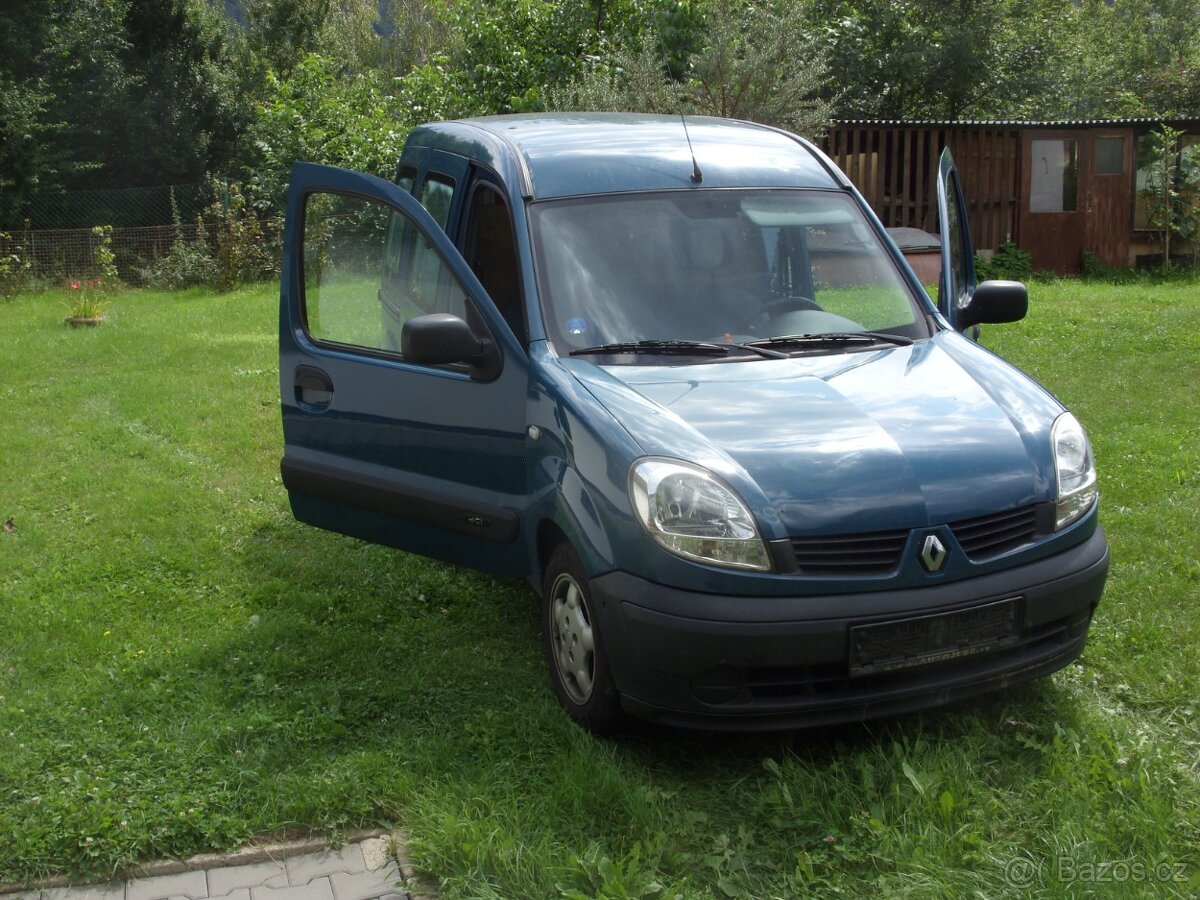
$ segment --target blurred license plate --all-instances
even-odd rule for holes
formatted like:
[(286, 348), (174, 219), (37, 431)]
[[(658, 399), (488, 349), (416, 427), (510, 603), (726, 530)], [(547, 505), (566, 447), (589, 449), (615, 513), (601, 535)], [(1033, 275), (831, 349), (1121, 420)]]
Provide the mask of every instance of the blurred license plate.
[(922, 616), (881, 623), (855, 626), (850, 629), (850, 674), (855, 675), (872, 674), (940, 662), (1001, 649), (1015, 644), (1018, 640), (1019, 598), (1011, 598), (955, 612)]

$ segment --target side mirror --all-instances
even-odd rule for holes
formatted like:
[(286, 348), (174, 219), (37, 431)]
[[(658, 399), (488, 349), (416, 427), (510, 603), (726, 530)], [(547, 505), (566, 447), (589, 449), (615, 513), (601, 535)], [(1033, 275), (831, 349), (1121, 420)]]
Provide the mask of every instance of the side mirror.
[(990, 280), (979, 284), (975, 289), (968, 303), (959, 310), (960, 324), (963, 328), (982, 323), (1002, 323), (1018, 321), (1026, 315), (1028, 307), (1028, 293), (1025, 285), (1021, 282), (1002, 280)]
[(498, 377), (501, 367), (501, 355), (491, 338), (478, 336), (463, 319), (448, 313), (433, 313), (408, 319), (401, 328), (401, 352), (406, 361), (426, 365), (468, 364), (473, 380), (487, 381)]

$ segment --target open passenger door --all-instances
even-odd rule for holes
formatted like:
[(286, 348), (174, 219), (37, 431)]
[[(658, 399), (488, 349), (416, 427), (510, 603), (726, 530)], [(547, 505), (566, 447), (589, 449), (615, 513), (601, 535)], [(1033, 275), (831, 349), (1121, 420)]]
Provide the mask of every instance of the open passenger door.
[[(527, 563), (518, 533), (526, 496), (524, 421), (528, 382), (528, 359), (489, 296), (434, 216), (408, 190), (370, 175), (299, 162), (292, 171), (285, 227), (280, 316), (281, 403), (285, 449), (280, 471), (296, 518), (312, 525), (488, 571), (520, 574)], [(435, 185), (443, 193), (456, 188), (444, 179)]]
[(1026, 315), (1028, 299), (1026, 287), (1021, 282), (993, 280), (978, 284), (974, 264), (974, 251), (966, 205), (959, 177), (950, 150), (945, 148), (940, 159), (937, 183), (941, 261), (937, 306), (942, 315), (953, 328), (964, 332), (974, 327), (973, 336), (978, 336), (978, 324), (1017, 321)]

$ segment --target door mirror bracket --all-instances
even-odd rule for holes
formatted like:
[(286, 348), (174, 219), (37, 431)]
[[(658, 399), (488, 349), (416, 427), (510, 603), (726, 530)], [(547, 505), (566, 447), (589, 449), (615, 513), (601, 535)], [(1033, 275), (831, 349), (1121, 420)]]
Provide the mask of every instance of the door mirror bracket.
[(479, 336), (464, 319), (448, 313), (433, 313), (408, 319), (403, 325), (401, 335), (401, 351), (405, 360), (417, 364), (439, 366), (465, 363), (469, 368), (472, 380), (491, 381), (499, 375), (502, 365), (502, 358), (498, 348), (489, 335)]

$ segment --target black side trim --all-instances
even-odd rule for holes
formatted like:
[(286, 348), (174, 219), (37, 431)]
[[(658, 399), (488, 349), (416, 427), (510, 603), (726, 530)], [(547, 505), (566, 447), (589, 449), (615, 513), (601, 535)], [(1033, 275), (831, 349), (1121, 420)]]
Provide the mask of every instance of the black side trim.
[(280, 465), (282, 480), (287, 490), (444, 529), (498, 543), (510, 543), (516, 540), (519, 530), (519, 520), (514, 512), (485, 504), (465, 502), (432, 492), (397, 485), (374, 477), (349, 472), (341, 468), (290, 459), (285, 456)]

